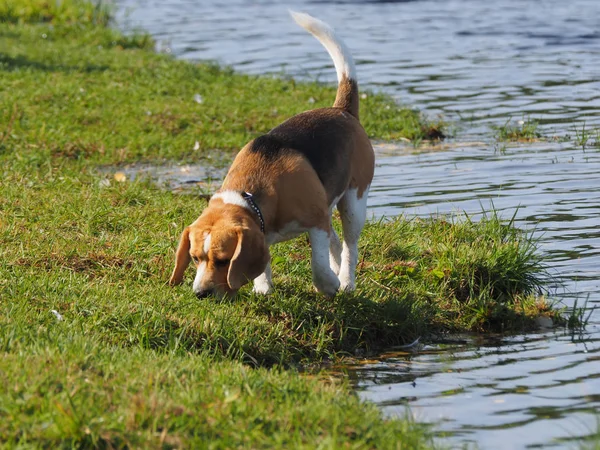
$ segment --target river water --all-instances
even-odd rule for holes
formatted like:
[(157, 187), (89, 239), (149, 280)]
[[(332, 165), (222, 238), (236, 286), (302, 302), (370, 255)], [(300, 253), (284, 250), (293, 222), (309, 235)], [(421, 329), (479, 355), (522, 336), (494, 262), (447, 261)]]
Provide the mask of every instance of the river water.
[[(493, 207), (508, 219), (515, 213), (518, 225), (532, 231), (540, 240), (540, 249), (546, 256), (557, 286), (549, 286), (551, 296), (566, 308), (586, 304), (589, 321), (585, 330), (573, 333), (559, 328), (518, 336), (453, 336), (444, 342), (430, 342), (407, 351), (393, 350), (377, 359), (347, 369), (361, 397), (376, 402), (388, 416), (411, 414), (418, 420), (433, 423), (446, 445), (499, 449), (538, 447), (573, 448), (578, 440), (597, 431), (600, 396), (600, 159), (599, 131), (592, 132), (585, 146), (576, 139), (585, 125), (586, 131), (600, 129), (600, 6), (599, 0), (485, 0), (343, 1), (296, 0), (289, 4), (272, 1), (160, 0), (118, 0), (123, 27), (139, 26), (155, 35), (160, 49), (190, 60), (211, 59), (248, 73), (282, 73), (302, 79), (335, 82), (335, 74), (327, 54), (314, 39), (293, 24), (287, 13), (288, 7), (311, 13), (335, 26), (355, 55), (361, 86), (382, 91), (432, 117), (440, 115), (452, 124), (453, 135), (445, 148), (414, 151), (409, 147), (378, 143), (376, 175), (370, 197), (370, 211), (373, 216), (404, 214), (411, 216), (464, 212), (475, 215)], [(498, 144), (492, 126), (530, 118), (539, 121), (541, 134), (552, 139), (530, 144)]]

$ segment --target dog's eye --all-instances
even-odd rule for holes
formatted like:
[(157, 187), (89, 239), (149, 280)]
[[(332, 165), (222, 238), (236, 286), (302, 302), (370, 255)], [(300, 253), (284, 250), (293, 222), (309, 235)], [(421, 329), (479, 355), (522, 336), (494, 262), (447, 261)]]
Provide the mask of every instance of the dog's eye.
[(214, 264), (218, 267), (224, 267), (228, 265), (230, 261), (229, 259), (215, 259)]
[(200, 262), (199, 258), (195, 256), (192, 256), (192, 259), (195, 264), (198, 265)]

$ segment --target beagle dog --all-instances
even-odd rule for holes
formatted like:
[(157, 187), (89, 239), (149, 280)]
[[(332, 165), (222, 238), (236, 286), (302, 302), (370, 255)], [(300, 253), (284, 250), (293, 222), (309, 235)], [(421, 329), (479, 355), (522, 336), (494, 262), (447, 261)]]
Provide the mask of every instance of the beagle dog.
[[(351, 291), (355, 288), (355, 273), (358, 256), (358, 239), (365, 222), (367, 198), (374, 171), (374, 150), (359, 120), (359, 95), (354, 63), (348, 49), (329, 25), (304, 13), (290, 12), (295, 21), (319, 40), (333, 59), (338, 79), (338, 89), (333, 107), (308, 111), (294, 116), (275, 128), (245, 145), (235, 158), (220, 189), (210, 199), (200, 217), (183, 231), (177, 251), (174, 270), (170, 279), (171, 286), (181, 283), (187, 267), (192, 260), (197, 268), (193, 288), (198, 299), (211, 294), (234, 294), (246, 283), (253, 279), (255, 292), (267, 295), (273, 288), (270, 261), (269, 246), (308, 232), (312, 253), (311, 260), (313, 284), (318, 292), (332, 297), (338, 290)], [(332, 211), (335, 206), (340, 212), (343, 230), (343, 246), (332, 226)]]

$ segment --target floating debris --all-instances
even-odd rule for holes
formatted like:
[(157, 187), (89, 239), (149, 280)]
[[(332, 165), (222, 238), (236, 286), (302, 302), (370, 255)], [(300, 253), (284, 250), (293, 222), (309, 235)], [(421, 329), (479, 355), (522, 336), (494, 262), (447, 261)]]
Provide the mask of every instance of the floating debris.
[(114, 177), (115, 181), (120, 182), (124, 182), (127, 180), (127, 176), (122, 172), (116, 172), (114, 175)]

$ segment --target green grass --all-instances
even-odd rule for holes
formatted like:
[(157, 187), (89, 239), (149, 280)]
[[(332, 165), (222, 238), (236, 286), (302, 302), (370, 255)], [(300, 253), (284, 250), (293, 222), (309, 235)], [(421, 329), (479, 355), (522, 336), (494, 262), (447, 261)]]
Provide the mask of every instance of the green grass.
[[(165, 432), (174, 446), (196, 446), (202, 439), (214, 441), (216, 447), (312, 446), (322, 441), (334, 449), (346, 441), (357, 447), (393, 448), (399, 440), (409, 448), (429, 445), (425, 434), (416, 425), (401, 421), (385, 422), (372, 406), (359, 403), (344, 383), (331, 385), (299, 375), (293, 367), (314, 364), (363, 349), (373, 351), (422, 336), (452, 331), (527, 330), (539, 314), (561, 317), (535, 294), (543, 279), (543, 267), (531, 238), (492, 215), (477, 223), (466, 220), (396, 220), (368, 223), (361, 241), (357, 293), (328, 299), (312, 292), (307, 240), (300, 239), (274, 247), (273, 264), (276, 293), (268, 297), (254, 296), (247, 287), (236, 300), (196, 299), (191, 290), (192, 269), (184, 286), (172, 288), (165, 285), (173, 265), (173, 253), (181, 228), (196, 217), (203, 205), (194, 195), (175, 195), (146, 182), (101, 183), (103, 176), (82, 164), (70, 161), (39, 166), (12, 155), (2, 157), (0, 240), (0, 352), (0, 381), (9, 388), (1, 392), (0, 429), (0, 441), (71, 446), (155, 446)], [(56, 310), (64, 319), (59, 322), (51, 311)], [(276, 368), (250, 370), (244, 366)], [(248, 377), (248, 388), (239, 380)]]
[(496, 132), (496, 138), (500, 141), (511, 141), (528, 142), (535, 141), (543, 137), (539, 131), (539, 122), (528, 117), (523, 119), (516, 124), (512, 124), (512, 118), (509, 118), (502, 126), (492, 127)]
[(340, 295), (331, 300), (311, 292), (308, 242), (303, 238), (275, 247), (273, 260), (277, 293), (265, 299), (246, 291), (239, 301), (196, 300), (191, 291), (192, 269), (185, 287), (171, 288), (165, 285), (173, 265), (173, 251), (183, 226), (194, 221), (203, 204), (195, 196), (167, 193), (148, 183), (116, 183), (104, 188), (98, 174), (76, 165), (47, 166), (28, 171), (29, 162), (4, 160), (1, 185), (3, 218), (0, 231), (3, 244), (0, 271), (3, 280), (18, 279), (20, 283), (3, 283), (4, 298), (13, 306), (21, 304), (27, 313), (46, 314), (53, 308), (76, 321), (79, 328), (110, 344), (143, 346), (152, 349), (176, 346), (186, 351), (207, 351), (265, 365), (317, 361), (340, 352), (352, 352), (357, 348), (377, 349), (411, 340), (420, 335), (451, 331), (494, 331), (531, 329), (538, 314), (557, 315), (535, 295), (543, 280), (544, 269), (531, 238), (493, 216), (480, 221), (408, 220), (400, 218), (387, 222), (368, 223), (362, 236), (359, 272), (360, 287), (354, 295)]
[(87, 0), (0, 0), (0, 23), (49, 23), (55, 25), (99, 26), (106, 27), (112, 18), (112, 11), (107, 2), (98, 1), (94, 2)]
[[(0, 28), (0, 67), (2, 71), (0, 103), (0, 152), (31, 153), (41, 160), (69, 158), (84, 159), (89, 163), (115, 163), (158, 159), (196, 160), (215, 149), (232, 152), (294, 114), (317, 107), (331, 106), (335, 97), (335, 87), (326, 87), (317, 83), (299, 83), (294, 80), (244, 75), (209, 63), (193, 64), (150, 51), (153, 41), (145, 34), (125, 36), (109, 28), (93, 27), (29, 25), (5, 25)], [(430, 123), (417, 112), (397, 106), (386, 96), (370, 93), (361, 102), (363, 124), (371, 136), (386, 139), (405, 137), (414, 140), (440, 135), (441, 123)], [(202, 97), (202, 103), (195, 101), (196, 93)], [(200, 149), (193, 150), (197, 141)]]
[[(372, 351), (420, 337), (456, 331), (519, 331), (533, 328), (538, 314), (549, 315), (559, 324), (565, 319), (537, 293), (546, 276), (533, 238), (492, 214), (476, 223), (467, 218), (421, 220), (400, 218), (367, 224), (361, 240), (357, 292), (328, 299), (312, 292), (307, 240), (300, 239), (275, 247), (272, 255), (276, 292), (268, 297), (254, 296), (246, 287), (236, 300), (196, 299), (191, 292), (191, 270), (183, 287), (167, 287), (180, 230), (196, 218), (205, 204), (195, 196), (170, 193), (146, 181), (108, 183), (99, 166), (123, 162), (200, 159), (218, 149), (229, 152), (296, 112), (332, 103), (335, 89), (312, 83), (241, 75), (211, 64), (189, 64), (151, 51), (152, 40), (143, 33), (128, 37), (106, 26), (110, 20), (76, 18), (86, 2), (63, 2), (75, 12), (45, 13), (52, 4), (39, 1), (37, 10), (15, 13), (16, 5), (35, 4), (4, 0), (0, 40), (0, 384), (0, 439), (7, 447), (90, 448), (181, 448), (298, 448), (431, 448), (429, 432), (408, 419), (385, 420), (375, 406), (359, 401), (344, 380), (330, 378), (326, 372), (297, 370), (364, 349)], [(371, 137), (422, 139), (431, 128), (419, 114), (395, 106), (387, 97), (369, 94), (361, 103), (363, 122)]]
[(128, 351), (100, 343), (80, 332), (67, 318), (63, 324), (52, 317), (38, 331), (39, 337), (34, 344), (24, 345), (18, 341), (3, 345), (3, 355), (0, 361), (0, 380), (5, 388), (0, 391), (0, 439), (6, 448), (24, 447), (67, 448), (259, 448), (339, 448), (349, 444), (354, 448), (421, 448), (430, 446), (421, 427), (409, 421), (383, 421), (375, 406), (362, 403), (354, 395), (349, 395), (346, 383), (320, 376), (309, 376), (279, 369), (252, 369), (233, 362), (213, 359), (202, 354), (176, 354), (133, 348)]
[(600, 450), (600, 416), (597, 416), (596, 423), (597, 421), (596, 428), (585, 439), (581, 444), (579, 448), (587, 450)]

